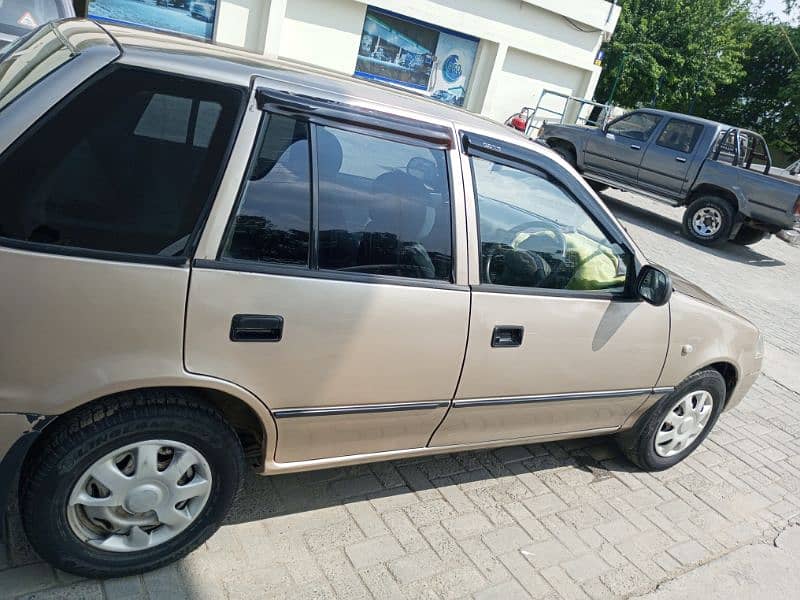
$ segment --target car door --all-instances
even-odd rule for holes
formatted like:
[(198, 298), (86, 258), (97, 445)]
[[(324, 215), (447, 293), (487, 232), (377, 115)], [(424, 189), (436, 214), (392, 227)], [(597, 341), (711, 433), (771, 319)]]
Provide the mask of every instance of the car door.
[(610, 178), (631, 183), (637, 182), (639, 168), (643, 158), (645, 149), (651, 137), (661, 120), (661, 116), (650, 113), (637, 111), (626, 115), (610, 123), (604, 131), (598, 130), (595, 135), (589, 136), (586, 142), (584, 157), (585, 170)]
[(471, 240), (471, 253), (475, 258), (469, 341), (462, 376), (452, 408), (430, 443), (436, 446), (509, 440), (555, 435), (614, 432), (653, 392), (663, 365), (669, 337), (669, 309), (633, 300), (629, 293), (634, 276), (635, 260), (619, 227), (583, 186), (547, 157), (494, 140), (482, 142), (470, 133), (464, 168), (472, 172), (477, 239)]
[(698, 147), (698, 143), (705, 129), (702, 124), (675, 118), (671, 118), (662, 129), (653, 143), (648, 146), (639, 170), (639, 182), (642, 187), (652, 188), (679, 197), (689, 184), (690, 173), (697, 171), (691, 169), (697, 159), (695, 155)]
[(242, 190), (218, 199), (192, 272), (186, 327), (186, 364), (189, 371), (224, 378), (250, 390), (270, 407), (277, 426), (276, 461), (282, 463), (423, 447), (447, 410), (455, 391), (465, 352), (470, 300), (465, 263), (458, 276), (454, 246), (466, 242), (453, 231), (465, 231), (463, 203), (449, 173), (451, 132), (440, 127), (435, 140), (417, 138), (413, 133), (436, 131), (436, 126), (388, 116), (380, 119), (381, 130), (370, 128), (375, 112), (364, 118), (340, 104), (331, 110), (331, 102), (315, 104), (304, 89), (303, 102), (313, 113), (286, 114), (268, 102), (258, 116), (248, 115), (252, 132), (239, 143), (254, 148), (247, 167), (229, 168), (229, 190)]

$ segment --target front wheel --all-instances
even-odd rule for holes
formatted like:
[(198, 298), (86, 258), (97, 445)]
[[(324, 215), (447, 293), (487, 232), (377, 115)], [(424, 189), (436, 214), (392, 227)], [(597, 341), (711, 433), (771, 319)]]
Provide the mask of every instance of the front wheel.
[(29, 540), (38, 553), (57, 568), (84, 577), (119, 577), (155, 569), (185, 556), (212, 535), (225, 517), (242, 480), (243, 456), (238, 437), (215, 409), (179, 392), (152, 392), (120, 395), (53, 424), (27, 461), (20, 490), (21, 517)]
[(683, 232), (690, 239), (703, 245), (717, 247), (722, 245), (729, 240), (734, 223), (735, 213), (733, 208), (727, 200), (714, 196), (700, 196), (689, 205), (683, 216)]
[(726, 396), (726, 383), (721, 374), (713, 369), (705, 369), (690, 376), (646, 412), (637, 422), (632, 429), (618, 436), (617, 441), (624, 453), (634, 464), (647, 471), (660, 471), (671, 467), (688, 457), (706, 438), (715, 424), (722, 410)]

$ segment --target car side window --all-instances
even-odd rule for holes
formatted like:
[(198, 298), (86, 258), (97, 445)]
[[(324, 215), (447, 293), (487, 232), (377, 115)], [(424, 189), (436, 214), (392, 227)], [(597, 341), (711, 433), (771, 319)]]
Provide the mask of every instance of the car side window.
[(189, 240), (211, 198), (231, 142), (244, 93), (241, 89), (140, 70), (117, 68), (72, 98), (0, 159), (0, 236), (16, 240), (89, 250), (166, 257), (185, 256)]
[(472, 156), (471, 162), (478, 203), (481, 262), (480, 283), (497, 285), (558, 290), (623, 292), (630, 258), (619, 245), (609, 240), (581, 205), (563, 188), (545, 176)]
[(308, 122), (281, 115), (273, 114), (266, 116), (255, 155), (252, 160), (241, 199), (223, 251), (224, 258), (270, 263), (307, 266), (309, 262), (309, 244), (311, 228), (311, 196), (309, 126)]
[(637, 112), (625, 116), (611, 123), (608, 128), (607, 132), (614, 135), (618, 135), (644, 142), (648, 140), (660, 122), (662, 117), (653, 114)]
[(656, 144), (679, 152), (689, 154), (693, 152), (698, 141), (703, 131), (703, 126), (699, 124), (676, 119), (671, 119), (657, 139)]
[(331, 127), (319, 127), (317, 132), (319, 177), (319, 267), (323, 269), (450, 281), (452, 272), (452, 245), (451, 208), (445, 151)]

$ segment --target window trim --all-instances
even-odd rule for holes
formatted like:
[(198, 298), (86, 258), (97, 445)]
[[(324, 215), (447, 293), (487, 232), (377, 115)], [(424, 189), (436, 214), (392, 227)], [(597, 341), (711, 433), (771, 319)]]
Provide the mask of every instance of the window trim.
[(38, 121), (32, 125), (0, 154), (0, 163), (60, 114), (76, 97), (92, 86), (120, 70), (129, 70), (152, 75), (163, 76), (231, 89), (239, 92), (239, 105), (233, 119), (230, 138), (223, 154), (219, 170), (209, 189), (209, 193), (198, 215), (193, 231), (189, 234), (185, 248), (181, 256), (167, 256), (100, 250), (75, 246), (67, 246), (22, 240), (0, 236), (0, 247), (5, 247), (45, 254), (92, 259), (114, 262), (161, 266), (184, 267), (189, 265), (195, 253), (229, 163), (247, 107), (248, 94), (245, 88), (196, 77), (122, 64), (115, 62), (104, 67), (62, 98)]
[[(688, 120), (674, 117), (670, 117), (662, 128), (658, 136), (655, 141), (656, 145), (662, 148), (683, 154), (692, 155), (696, 149), (705, 129), (705, 128), (702, 124)], [(660, 142), (661, 137), (666, 133), (667, 129), (673, 122), (686, 124), (700, 128), (700, 133), (693, 141), (691, 148), (686, 152), (671, 147), (661, 143)]]
[(606, 299), (618, 301), (639, 301), (634, 291), (636, 280), (636, 255), (623, 236), (616, 235), (619, 228), (601, 211), (596, 211), (575, 192), (581, 190), (580, 186), (569, 184), (549, 171), (548, 167), (567, 172), (557, 164), (548, 165), (546, 157), (533, 156), (531, 151), (508, 145), (501, 141), (466, 132), (462, 136), (465, 154), (470, 158), (470, 174), (476, 219), (479, 281), (482, 276), (482, 246), (480, 226), (480, 210), (477, 183), (471, 158), (475, 157), (522, 171), (545, 179), (565, 192), (587, 215), (607, 238), (611, 242), (620, 246), (628, 257), (625, 283), (622, 292), (610, 292), (606, 290), (576, 290), (532, 287), (510, 286), (481, 282), (472, 288), (476, 291), (522, 295), (595, 299)]
[[(457, 234), (454, 192), (455, 180), (449, 148), (410, 136), (390, 131), (378, 130), (359, 124), (328, 119), (315, 115), (299, 114), (262, 108), (262, 115), (255, 141), (251, 149), (247, 166), (215, 257), (214, 261), (196, 261), (208, 268), (226, 269), (223, 265), (238, 265), (233, 271), (274, 274), (335, 280), (402, 285), (441, 289), (464, 289), (457, 284)], [(441, 151), (444, 155), (450, 206), (450, 229), (451, 263), (449, 280), (420, 278), (339, 271), (319, 268), (319, 183), (317, 127), (329, 127), (393, 142)], [(232, 234), (236, 216), (244, 198), (249, 175), (266, 133), (270, 117), (274, 114), (283, 115), (308, 123), (311, 178), (311, 207), (309, 245), (309, 255), (306, 265), (291, 265), (274, 262), (263, 262), (225, 257), (223, 253)], [(221, 265), (210, 268), (210, 264)]]
[[(665, 118), (663, 116), (645, 111), (632, 111), (617, 118), (608, 123), (605, 128), (605, 132), (615, 136), (617, 135), (626, 139), (637, 141), (643, 143), (649, 143), (653, 136), (661, 127), (662, 122)], [(647, 138), (642, 140), (628, 136), (622, 133), (614, 133), (610, 132), (611, 127), (615, 124), (625, 119), (639, 114), (644, 115), (648, 115), (657, 118), (658, 120)]]

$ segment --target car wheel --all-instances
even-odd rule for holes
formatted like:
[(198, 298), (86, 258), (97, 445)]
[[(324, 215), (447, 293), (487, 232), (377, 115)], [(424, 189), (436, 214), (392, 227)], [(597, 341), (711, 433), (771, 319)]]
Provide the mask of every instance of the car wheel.
[(20, 509), (24, 527), (34, 550), (57, 568), (84, 577), (119, 577), (155, 569), (185, 556), (210, 537), (218, 529), (239, 489), (243, 470), (243, 454), (237, 435), (215, 409), (181, 392), (125, 393), (90, 406), (56, 422), (44, 432), (25, 465), (20, 490)]
[(587, 180), (588, 183), (593, 190), (598, 193), (602, 192), (608, 189), (609, 187), (608, 185), (600, 183), (596, 181), (591, 180)]
[(663, 398), (647, 411), (637, 422), (632, 429), (618, 436), (617, 440), (622, 450), (633, 463), (647, 471), (659, 471), (672, 467), (690, 455), (703, 441), (714, 426), (722, 410), (726, 396), (726, 383), (721, 374), (713, 369), (706, 369), (693, 374), (676, 387), (674, 391)]
[(704, 245), (711, 246), (720, 246), (729, 240), (734, 223), (735, 213), (733, 208), (727, 200), (714, 196), (701, 196), (691, 203), (686, 210), (683, 217), (683, 232), (690, 239)]
[(766, 232), (754, 228), (749, 226), (743, 225), (731, 241), (740, 245), (753, 245), (764, 239)]
[(575, 151), (571, 148), (567, 146), (562, 143), (553, 146), (553, 149), (557, 154), (574, 168), (577, 169), (577, 160)]

